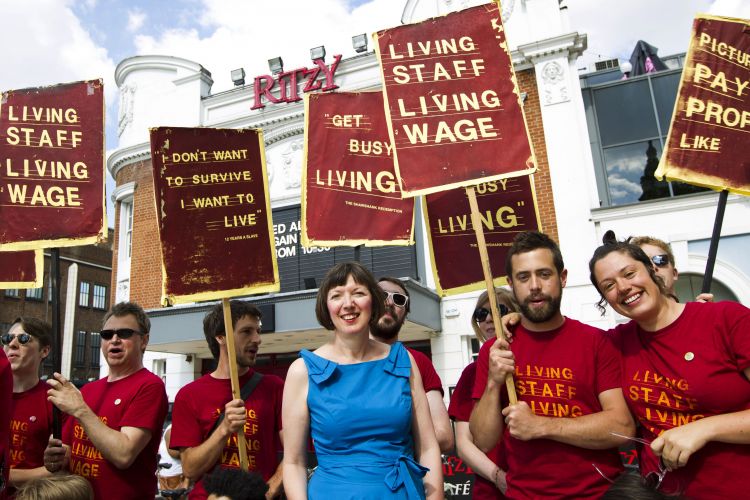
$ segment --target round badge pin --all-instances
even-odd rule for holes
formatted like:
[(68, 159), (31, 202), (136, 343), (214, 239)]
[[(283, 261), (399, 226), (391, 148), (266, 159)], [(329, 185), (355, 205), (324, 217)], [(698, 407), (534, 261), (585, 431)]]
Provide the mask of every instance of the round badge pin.
[(687, 352), (686, 354), (685, 352), (684, 359), (687, 361), (692, 361), (695, 357), (694, 353), (692, 352)]
[(33, 416), (33, 415), (29, 417), (29, 419), (31, 422), (35, 422), (37, 420), (36, 416)]
[(121, 403), (121, 399), (119, 398), (115, 400), (114, 403), (115, 405), (119, 405)]

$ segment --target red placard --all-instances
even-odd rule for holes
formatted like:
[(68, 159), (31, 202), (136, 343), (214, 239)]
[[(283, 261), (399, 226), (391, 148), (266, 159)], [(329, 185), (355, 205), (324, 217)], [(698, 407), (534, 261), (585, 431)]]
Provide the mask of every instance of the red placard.
[[(423, 197), (423, 208), (430, 246), (434, 276), (438, 293), (444, 296), (484, 289), (485, 284), (475, 232), (471, 220), (471, 210), (465, 189), (456, 189), (429, 195)], [(475, 188), (488, 253), (496, 287), (507, 284), (504, 274), (507, 251), (516, 235), (521, 232), (542, 230), (533, 184), (532, 175), (482, 183)]]
[(175, 128), (151, 128), (151, 142), (155, 189), (163, 267), (163, 302), (180, 303), (224, 298), (279, 290), (279, 278), (272, 236), (271, 210), (268, 194), (263, 136), (261, 130), (241, 129)]
[(381, 31), (375, 34), (376, 46), (383, 76), (386, 111), (395, 152), (395, 166), (403, 194), (408, 197), (535, 172), (535, 163), (498, 5), (491, 3), (414, 24)]
[(308, 94), (305, 99), (305, 146), (302, 191), (302, 244), (306, 246), (350, 246), (361, 245), (372, 246), (413, 244), (413, 199), (402, 199), (393, 166), (392, 151), (383, 109), (382, 92)]
[(91, 244), (106, 239), (106, 222), (104, 204), (104, 103), (102, 80), (95, 80), (3, 92), (0, 104), (0, 250), (23, 250)]
[(43, 284), (43, 254), (42, 250), (34, 250), (32, 251), (6, 251), (0, 252), (0, 289), (31, 288), (40, 288)]
[(666, 148), (655, 174), (656, 178), (681, 181), (720, 190), (726, 190), (750, 196), (750, 73), (750, 20), (700, 15), (694, 20), (690, 45), (683, 71)]

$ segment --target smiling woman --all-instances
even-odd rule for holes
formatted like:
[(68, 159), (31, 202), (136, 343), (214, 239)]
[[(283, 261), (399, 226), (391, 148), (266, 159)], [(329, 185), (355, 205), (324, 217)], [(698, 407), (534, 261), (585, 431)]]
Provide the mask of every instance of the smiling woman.
[(738, 498), (746, 496), (746, 481), (741, 480), (750, 466), (750, 380), (750, 310), (734, 302), (680, 304), (669, 295), (649, 258), (640, 247), (616, 240), (609, 231), (604, 244), (596, 250), (589, 264), (591, 281), (609, 305), (616, 311), (632, 320), (610, 332), (622, 355), (622, 387), (631, 411), (640, 422), (639, 437), (649, 444), (639, 450), (640, 470), (646, 480), (659, 474), (661, 492), (683, 494), (689, 498)]
[[(284, 488), (289, 499), (323, 498), (393, 499), (412, 499), (441, 496), (443, 491), (440, 455), (419, 373), (410, 354), (398, 341), (391, 346), (370, 339), (370, 329), (385, 311), (384, 294), (370, 272), (358, 263), (341, 263), (329, 271), (319, 289), (316, 304), (316, 316), (323, 327), (333, 331), (332, 339), (314, 352), (303, 350), (290, 368), (285, 385), (282, 418), (285, 423), (284, 450)], [(310, 482), (306, 482), (306, 452), (309, 432), (315, 443), (318, 466)]]

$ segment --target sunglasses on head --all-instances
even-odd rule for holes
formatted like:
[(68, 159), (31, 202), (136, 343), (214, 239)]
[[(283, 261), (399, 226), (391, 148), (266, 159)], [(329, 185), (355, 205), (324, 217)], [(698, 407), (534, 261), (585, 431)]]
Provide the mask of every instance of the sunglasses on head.
[(14, 338), (16, 338), (19, 344), (24, 345), (31, 341), (31, 335), (26, 333), (14, 334), (6, 333), (0, 337), (3, 345), (10, 345)]
[(386, 294), (386, 301), (390, 300), (398, 307), (405, 307), (408, 302), (409, 297), (404, 294), (396, 292), (391, 292), (383, 290)]
[[(473, 314), (473, 318), (475, 322), (480, 323), (486, 320), (486, 319), (492, 312), (488, 309), (483, 307), (475, 310)], [(498, 304), (498, 309), (501, 317), (509, 313), (508, 307), (503, 304)]]
[(668, 255), (666, 254), (662, 254), (658, 255), (651, 256), (651, 260), (655, 266), (660, 267), (666, 267), (669, 263)]
[(128, 328), (122, 328), (120, 329), (111, 329), (101, 330), (100, 333), (101, 338), (108, 341), (112, 339), (116, 334), (119, 339), (128, 339), (135, 334), (142, 334), (142, 332)]

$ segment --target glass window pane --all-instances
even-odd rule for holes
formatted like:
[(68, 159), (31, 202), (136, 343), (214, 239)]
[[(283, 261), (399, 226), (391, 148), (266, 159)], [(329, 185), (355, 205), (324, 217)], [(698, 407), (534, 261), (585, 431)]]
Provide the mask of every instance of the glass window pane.
[(626, 80), (616, 85), (594, 90), (594, 96), (598, 123), (603, 146), (645, 139), (651, 137), (658, 137), (658, 133), (648, 82), (644, 79), (634, 81)]
[(657, 76), (652, 78), (652, 84), (659, 122), (663, 136), (667, 134), (671, 122), (681, 74), (680, 72), (671, 74)]
[(93, 307), (97, 309), (106, 309), (106, 286), (100, 285), (95, 284), (93, 290)]
[(88, 282), (81, 281), (80, 285), (79, 296), (79, 306), (88, 307), (89, 303), (89, 294), (90, 286)]
[(77, 334), (76, 344), (75, 359), (75, 367), (83, 367), (85, 363), (86, 339), (86, 331), (78, 331)]
[(91, 339), (90, 346), (90, 364), (92, 368), (98, 368), (100, 364), (100, 352), (101, 342), (99, 333), (92, 332), (90, 338)]
[(604, 149), (608, 188), (611, 199), (612, 205), (618, 205), (670, 196), (667, 182), (657, 181), (654, 176), (661, 152), (659, 141), (655, 139), (639, 143)]
[(36, 300), (42, 300), (43, 296), (43, 288), (41, 287), (39, 288), (27, 289), (26, 292), (26, 297), (27, 299)]
[(6, 289), (5, 292), (5, 296), (8, 297), (13, 297), (17, 298), (21, 296), (20, 295), (19, 289)]

